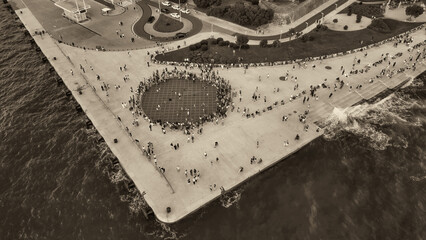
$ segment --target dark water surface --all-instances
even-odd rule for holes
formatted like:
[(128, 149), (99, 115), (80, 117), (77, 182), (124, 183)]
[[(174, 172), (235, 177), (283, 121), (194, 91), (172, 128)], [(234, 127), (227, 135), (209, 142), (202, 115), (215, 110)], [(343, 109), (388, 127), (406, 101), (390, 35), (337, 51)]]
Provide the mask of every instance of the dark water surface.
[(0, 239), (159, 239), (170, 238), (193, 239), (413, 239), (426, 239), (426, 155), (426, 91), (423, 82), (403, 90), (373, 105), (362, 105), (346, 111), (335, 110), (334, 117), (327, 124), (328, 133), (286, 160), (266, 172), (261, 174), (220, 200), (216, 201), (180, 222), (169, 226), (153, 221), (147, 221), (130, 209), (129, 199), (120, 183), (116, 183), (107, 166), (111, 155), (107, 147), (96, 143), (96, 135), (85, 129), (85, 117), (76, 113), (74, 106), (63, 94), (64, 87), (57, 87), (48, 65), (41, 61), (41, 54), (36, 52), (8, 12), (1, 6), (0, 11), (0, 226)]

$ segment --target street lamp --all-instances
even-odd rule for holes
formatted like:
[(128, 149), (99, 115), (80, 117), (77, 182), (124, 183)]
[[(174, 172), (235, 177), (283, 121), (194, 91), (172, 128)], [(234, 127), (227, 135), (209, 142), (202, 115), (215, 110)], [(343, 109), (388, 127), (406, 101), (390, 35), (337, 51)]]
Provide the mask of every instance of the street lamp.
[(307, 29), (309, 25), (308, 22), (304, 22), (306, 23), (306, 27)]
[(336, 10), (337, 10), (338, 4), (336, 2), (335, 5)]
[(280, 34), (280, 41), (282, 37), (282, 32), (283, 32), (281, 29)]
[(158, 4), (160, 12), (161, 15), (161, 7), (160, 0), (158, 0)]
[(321, 11), (322, 19), (321, 21), (324, 22), (324, 13), (322, 12)]

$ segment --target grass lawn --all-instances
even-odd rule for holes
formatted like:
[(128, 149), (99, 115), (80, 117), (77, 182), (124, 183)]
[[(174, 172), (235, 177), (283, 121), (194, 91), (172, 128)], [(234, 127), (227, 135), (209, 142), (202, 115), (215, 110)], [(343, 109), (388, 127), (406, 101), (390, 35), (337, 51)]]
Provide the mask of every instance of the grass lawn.
[(348, 8), (351, 7), (352, 9), (352, 14), (355, 15), (359, 14), (365, 17), (372, 18), (372, 16), (377, 17), (383, 17), (383, 11), (381, 8), (381, 4), (366, 4), (352, 3), (352, 4), (341, 11), (340, 13), (346, 13), (348, 12)]
[(165, 14), (161, 14), (158, 19), (155, 23), (153, 27), (154, 29), (155, 30), (159, 32), (174, 32), (179, 30), (183, 28), (183, 23), (170, 17), (166, 16), (163, 15)]
[[(275, 48), (271, 47), (262, 48), (257, 45), (251, 45), (249, 50), (235, 50), (235, 56), (232, 48), (209, 44), (209, 49), (205, 51), (198, 50), (194, 51), (190, 51), (188, 47), (161, 55), (155, 56), (158, 61), (168, 61), (183, 62), (185, 58), (189, 58), (191, 62), (204, 63), (211, 63), (211, 58), (216, 63), (237, 63), (239, 58), (241, 63), (254, 63), (280, 61), (294, 60), (309, 57), (313, 57), (342, 52), (374, 43), (391, 37), (407, 31), (417, 26), (421, 25), (421, 23), (413, 23), (401, 22), (389, 19), (383, 19), (392, 31), (387, 33), (380, 33), (367, 28), (361, 30), (348, 32), (327, 30), (323, 31), (314, 31), (308, 34), (314, 37), (313, 41), (303, 42), (300, 38), (287, 42), (282, 43), (280, 47)], [(359, 43), (363, 40), (363, 44)]]

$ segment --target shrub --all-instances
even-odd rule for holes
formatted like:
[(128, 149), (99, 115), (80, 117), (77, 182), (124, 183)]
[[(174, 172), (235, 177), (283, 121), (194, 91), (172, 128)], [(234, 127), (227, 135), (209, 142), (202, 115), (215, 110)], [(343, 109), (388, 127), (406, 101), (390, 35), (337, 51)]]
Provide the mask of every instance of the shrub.
[(197, 49), (201, 48), (202, 43), (201, 45), (201, 43), (197, 43), (195, 44), (196, 48)]
[(154, 16), (150, 16), (148, 19), (148, 23), (152, 23), (155, 19), (155, 17)]
[(240, 25), (245, 26), (252, 26), (257, 27), (269, 23), (273, 19), (274, 15), (274, 11), (271, 9), (263, 9), (256, 5), (245, 5), (241, 2), (237, 2), (235, 5), (231, 6), (212, 7), (208, 9), (206, 13), (208, 16), (212, 16), (225, 19)]
[(239, 47), (240, 46), (235, 43), (229, 43), (229, 47), (233, 48), (234, 49), (238, 49)]
[(207, 51), (208, 49), (208, 45), (204, 45), (204, 43), (201, 48), (202, 51)]
[(237, 35), (237, 37), (236, 44), (240, 46), (244, 44), (248, 43), (249, 40), (247, 36), (243, 35)]
[(301, 37), (302, 42), (306, 42), (310, 39), (309, 38), (306, 34)]
[(242, 44), (241, 47), (241, 49), (249, 49), (250, 47), (250, 45), (246, 44)]
[(170, 0), (168, 1), (173, 2), (177, 4), (180, 2), (180, 4), (184, 4), (188, 1), (186, 0), (179, 0), (181, 1), (177, 0)]
[(368, 27), (369, 28), (375, 31), (383, 33), (389, 33), (391, 31), (388, 25), (381, 19), (373, 19), (371, 23)]
[(217, 37), (217, 42), (219, 45), (219, 42), (223, 41), (223, 38), (219, 37), (218, 39)]
[(217, 44), (217, 40), (213, 38), (213, 39), (210, 40), (210, 44), (215, 45)]
[(198, 49), (196, 45), (194, 44), (189, 46), (190, 51), (194, 51)]
[(415, 18), (416, 18), (422, 14), (423, 14), (424, 10), (423, 7), (422, 7), (418, 5), (410, 5), (412, 6), (408, 6), (405, 11), (406, 15), (411, 16)]
[(263, 48), (267, 47), (268, 44), (266, 39), (262, 39), (259, 44), (259, 46)]
[(314, 30), (319, 31), (321, 28), (321, 24), (317, 24), (319, 25), (316, 25), (316, 29)]
[(280, 41), (278, 40), (274, 40), (272, 44), (273, 47), (280, 47), (281, 45)]
[(223, 41), (219, 41), (217, 44), (220, 46), (225, 46), (225, 42)]
[(316, 27), (315, 31), (317, 31), (317, 32), (321, 30), (322, 31), (324, 31), (328, 29), (328, 27), (322, 24), (318, 24)]
[(349, 6), (348, 9), (347, 15), (350, 16), (352, 15), (352, 6)]
[(351, 5), (346, 9), (343, 12), (347, 11), (348, 16), (351, 16), (351, 14), (359, 14), (366, 17), (370, 17), (371, 18), (372, 16), (377, 17), (382, 17), (383, 15), (383, 9), (382, 9), (380, 4), (374, 4), (362, 5), (355, 3), (354, 3)]
[(362, 15), (358, 14), (357, 13), (356, 19), (356, 23), (360, 23), (362, 18)]
[(343, 28), (344, 30), (348, 30), (348, 26), (346, 24)]
[(333, 23), (337, 23), (338, 21), (338, 19), (333, 19)]
[(217, 6), (221, 5), (222, 1), (220, 0), (194, 0), (195, 5), (200, 8), (207, 8), (213, 5), (217, 5)]
[(203, 40), (199, 42), (201, 43), (199, 44), (203, 45), (207, 45), (208, 44), (208, 40)]
[(229, 46), (230, 44), (231, 43), (227, 40), (228, 41), (224, 41), (224, 46)]

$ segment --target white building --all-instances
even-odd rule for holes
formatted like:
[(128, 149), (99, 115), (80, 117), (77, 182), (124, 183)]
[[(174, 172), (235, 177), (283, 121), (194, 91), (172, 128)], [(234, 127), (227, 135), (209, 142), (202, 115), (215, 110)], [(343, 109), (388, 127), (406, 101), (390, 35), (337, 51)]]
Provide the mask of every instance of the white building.
[(56, 6), (64, 10), (63, 16), (69, 19), (78, 23), (85, 21), (87, 18), (86, 14), (88, 9), (90, 8), (90, 6), (85, 4), (85, 0), (81, 1), (83, 2), (79, 2), (76, 0), (72, 1), (62, 0), (55, 3)]

